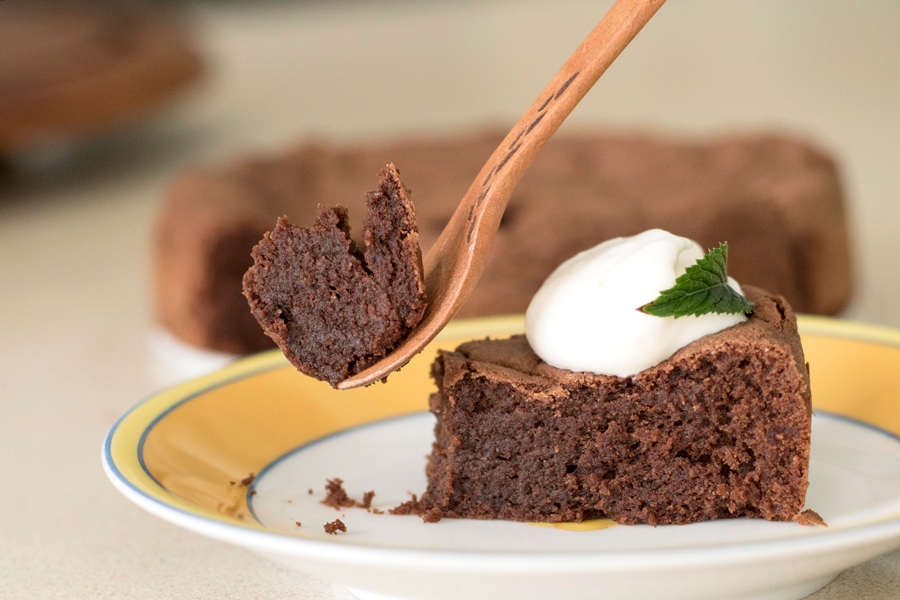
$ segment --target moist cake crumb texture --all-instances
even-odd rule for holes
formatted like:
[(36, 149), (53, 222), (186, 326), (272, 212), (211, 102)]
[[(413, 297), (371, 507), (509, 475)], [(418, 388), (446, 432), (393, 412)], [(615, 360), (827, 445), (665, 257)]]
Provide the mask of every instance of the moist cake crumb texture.
[(664, 362), (631, 377), (622, 378), (561, 370), (541, 362), (523, 336), (466, 343), (453, 352), (441, 351), (432, 368), (439, 391), (431, 397), (430, 406), (437, 419), (433, 449), (427, 468), (428, 488), (420, 502), (414, 496), (405, 509), (431, 521), (438, 516), (525, 521), (564, 522), (607, 517), (624, 524), (676, 524), (743, 516), (790, 522), (802, 509), (807, 488), (811, 408), (809, 381), (793, 313), (785, 300), (747, 285), (746, 295), (757, 307), (751, 320), (690, 343)]
[(243, 277), (243, 289), (253, 314), (268, 336), (276, 342), (290, 362), (302, 372), (336, 386), (341, 381), (366, 369), (391, 351), (421, 321), (425, 308), (425, 291), (415, 212), (395, 167), (391, 165), (380, 172), (380, 188), (366, 195), (367, 214), (364, 226), (364, 251), (351, 239), (347, 208), (319, 205), (315, 224), (308, 229), (291, 225), (286, 217), (279, 218), (276, 225), (252, 251), (253, 265)]

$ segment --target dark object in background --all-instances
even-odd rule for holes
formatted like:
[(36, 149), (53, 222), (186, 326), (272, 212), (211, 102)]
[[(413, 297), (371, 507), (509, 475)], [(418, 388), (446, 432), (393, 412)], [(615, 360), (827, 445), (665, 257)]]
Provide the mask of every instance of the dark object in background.
[[(659, 227), (696, 240), (709, 249), (726, 240), (731, 250), (730, 273), (743, 284), (756, 285), (784, 295), (797, 311), (832, 315), (844, 307), (850, 296), (852, 279), (844, 201), (835, 165), (827, 155), (801, 140), (775, 135), (734, 136), (699, 144), (637, 135), (613, 135), (596, 131), (553, 138), (540, 153), (512, 196), (481, 280), (457, 316), (465, 317), (523, 312), (545, 278), (564, 260), (607, 239)], [(500, 131), (455, 138), (424, 138), (351, 147), (311, 143), (275, 156), (243, 158), (224, 168), (189, 171), (176, 182), (162, 210), (155, 246), (155, 301), (158, 320), (180, 339), (195, 346), (241, 354), (273, 347), (249, 311), (241, 292), (241, 278), (252, 263), (249, 252), (281, 214), (302, 227), (314, 222), (317, 203), (347, 205), (351, 216), (365, 214), (362, 199), (372, 177), (388, 160), (397, 164), (414, 196), (422, 251), (427, 253), (476, 174), (503, 136)]]
[(134, 118), (198, 76), (201, 69), (198, 57), (179, 25), (160, 9), (141, 6), (133, 2), (93, 2), (74, 0), (0, 1), (0, 155), (25, 146), (110, 128)]
[(807, 491), (812, 408), (808, 374), (793, 312), (783, 299), (748, 285), (745, 290), (758, 309), (747, 321), (692, 342), (661, 363), (630, 377), (620, 378), (555, 368), (539, 360), (522, 335), (503, 340), (481, 340), (463, 344), (454, 352), (440, 351), (431, 370), (439, 391), (430, 398), (430, 409), (436, 415), (435, 442), (427, 467), (428, 487), (419, 508), (437, 508), (443, 517), (565, 522), (607, 517), (624, 524), (683, 524), (720, 518), (747, 517), (790, 522), (802, 509)]

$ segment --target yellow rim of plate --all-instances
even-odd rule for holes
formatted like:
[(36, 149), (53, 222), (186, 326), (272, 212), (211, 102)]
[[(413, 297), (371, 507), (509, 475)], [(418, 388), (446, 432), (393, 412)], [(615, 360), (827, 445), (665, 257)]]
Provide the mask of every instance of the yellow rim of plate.
[[(167, 459), (148, 451), (147, 440), (166, 429), (166, 416), (192, 402), (229, 386), (254, 386), (253, 378), (264, 376), (255, 383), (275, 379), (277, 389), (287, 381), (328, 387), (305, 377), (299, 377), (279, 351), (273, 350), (242, 359), (219, 371), (176, 386), (149, 397), (121, 417), (108, 434), (103, 449), (104, 462), (113, 477), (133, 492), (163, 507), (233, 526), (271, 532), (252, 518), (248, 503), (251, 488), (233, 485), (226, 503), (219, 502), (215, 510), (204, 506), (204, 501), (191, 496), (202, 493), (161, 482), (154, 475), (153, 462)], [(900, 366), (900, 330), (824, 317), (802, 315), (798, 320), (812, 374), (815, 408), (858, 422), (900, 439), (900, 368), (885, 374), (883, 364), (892, 360)], [(342, 407), (318, 421), (311, 419), (309, 429), (297, 436), (293, 426), (290, 440), (273, 440), (277, 450), (270, 449), (245, 465), (231, 467), (231, 473), (223, 472), (223, 482), (251, 472), (258, 473), (287, 453), (318, 439), (354, 427), (427, 409), (427, 397), (401, 398), (395, 391), (407, 378), (422, 386), (436, 347), (454, 347), (463, 341), (477, 337), (507, 335), (524, 329), (524, 318), (520, 315), (455, 321), (450, 324), (427, 349), (402, 371), (391, 376), (394, 386), (377, 384), (366, 389), (340, 392)], [(861, 373), (843, 389), (833, 389), (841, 384), (841, 379), (831, 378), (828, 393), (817, 393), (816, 370), (831, 373), (845, 368)], [(899, 514), (861, 524), (876, 524), (900, 518)], [(872, 381), (872, 389), (860, 389), (860, 381)], [(832, 364), (837, 360), (845, 363), (849, 351), (853, 364)], [(896, 356), (885, 358), (884, 347), (890, 348)], [(313, 537), (299, 530), (296, 537)], [(847, 343), (857, 346), (847, 351)]]
[[(277, 349), (246, 357), (218, 371), (175, 386), (146, 398), (119, 419), (106, 438), (102, 457), (111, 475), (121, 484), (140, 496), (159, 505), (218, 522), (263, 531), (269, 531), (253, 519), (248, 502), (252, 488), (227, 484), (253, 473), (258, 473), (281, 456), (318, 439), (352, 427), (427, 409), (427, 394), (408, 398), (398, 396), (393, 390), (412, 380), (414, 386), (427, 385), (430, 363), (437, 348), (452, 348), (463, 341), (487, 335), (504, 335), (524, 329), (524, 318), (520, 315), (454, 321), (449, 324), (430, 346), (399, 372), (392, 374), (388, 384), (376, 384), (367, 388), (347, 391), (333, 391), (328, 385), (298, 374)], [(269, 384), (274, 377), (279, 385), (298, 385), (318, 395), (334, 394), (340, 409), (299, 424), (310, 426), (306, 432), (291, 432), (290, 440), (274, 440), (269, 437), (245, 440), (245, 447), (251, 449), (268, 445), (261, 458), (233, 467), (221, 476), (228, 491), (221, 485), (215, 490), (197, 490), (160, 480), (153, 474), (166, 470), (157, 468), (165, 459), (148, 441), (171, 424), (175, 424), (203, 400), (224, 389), (240, 385)], [(166, 419), (178, 409), (179, 419)], [(296, 531), (295, 536), (308, 537), (305, 531)], [(210, 492), (222, 496), (210, 500)], [(231, 431), (229, 435), (240, 435), (240, 431)], [(191, 460), (186, 454), (177, 459)], [(203, 507), (215, 503), (215, 509)]]

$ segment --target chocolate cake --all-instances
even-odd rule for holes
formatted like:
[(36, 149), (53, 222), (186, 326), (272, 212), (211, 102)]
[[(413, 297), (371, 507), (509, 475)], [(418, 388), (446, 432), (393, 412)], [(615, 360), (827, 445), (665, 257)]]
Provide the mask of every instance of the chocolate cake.
[(243, 277), (243, 289), (254, 317), (299, 371), (336, 385), (341, 381), (362, 371), (392, 350), (422, 318), (425, 308), (425, 290), (415, 211), (392, 163), (380, 172), (379, 189), (366, 195), (367, 215), (364, 226), (365, 252), (361, 251), (350, 237), (347, 208), (319, 205), (315, 226), (307, 229), (291, 225), (285, 217), (279, 218), (276, 225), (252, 251), (253, 265)]
[(532, 351), (524, 336), (466, 343), (453, 352), (441, 351), (432, 369), (439, 390), (429, 401), (437, 420), (433, 450), (427, 467), (428, 487), (421, 505), (446, 517), (555, 522), (607, 517), (621, 523), (674, 524), (743, 516), (790, 522), (802, 509), (808, 482), (811, 405), (808, 373), (791, 308), (784, 299), (746, 285), (746, 296), (756, 304), (756, 312), (748, 321), (692, 342), (663, 362), (626, 379), (564, 370), (543, 363)]
[[(728, 239), (733, 255), (728, 269), (738, 280), (784, 295), (798, 311), (833, 314), (846, 305), (851, 289), (851, 267), (843, 197), (835, 165), (825, 153), (800, 140), (774, 135), (730, 137), (699, 143), (644, 136), (591, 132), (553, 138), (542, 150), (512, 196), (482, 278), (458, 315), (462, 317), (523, 312), (545, 278), (563, 261), (603, 240), (658, 227), (695, 240), (708, 249)], [(281, 214), (295, 223), (313, 223), (317, 204), (346, 204), (356, 231), (364, 214), (361, 191), (369, 189), (371, 176), (389, 160), (402, 167), (405, 183), (414, 190), (422, 250), (427, 252), (488, 156), (506, 131), (445, 139), (420, 139), (356, 146), (308, 144), (275, 156), (243, 159), (222, 168), (190, 171), (178, 179), (163, 208), (155, 246), (156, 312), (162, 325), (188, 344), (239, 354), (271, 347), (240, 296), (240, 278), (251, 264), (250, 250)]]

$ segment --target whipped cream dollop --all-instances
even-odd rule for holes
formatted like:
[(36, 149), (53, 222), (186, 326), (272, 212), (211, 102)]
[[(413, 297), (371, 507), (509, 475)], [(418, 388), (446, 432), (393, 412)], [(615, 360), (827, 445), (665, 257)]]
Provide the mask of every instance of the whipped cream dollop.
[[(710, 314), (676, 318), (652, 316), (636, 309), (655, 300), (661, 292), (674, 286), (676, 278), (706, 253), (695, 241), (654, 228), (635, 236), (609, 240), (564, 262), (547, 279), (532, 300), (526, 312), (526, 336), (535, 353), (548, 364), (563, 369), (626, 377), (658, 364), (692, 341), (745, 321), (745, 314)], [(737, 282), (729, 276), (729, 283), (739, 293), (744, 294)]]

